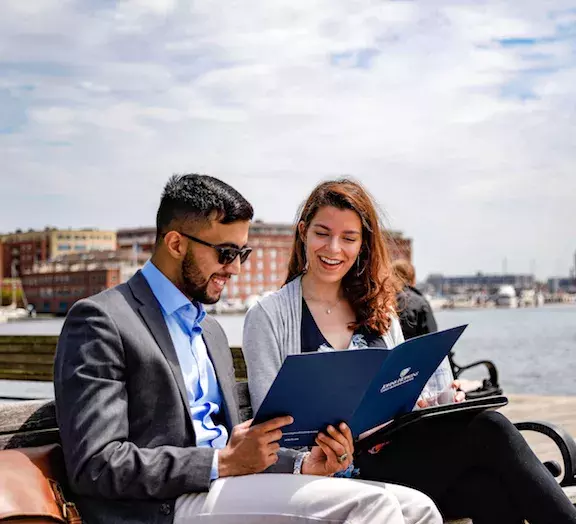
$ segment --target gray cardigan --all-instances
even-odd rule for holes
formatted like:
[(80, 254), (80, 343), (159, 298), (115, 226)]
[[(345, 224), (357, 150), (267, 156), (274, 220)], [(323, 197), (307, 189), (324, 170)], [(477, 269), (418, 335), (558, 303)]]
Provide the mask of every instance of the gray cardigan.
[[(301, 278), (297, 277), (279, 290), (264, 298), (256, 304), (247, 312), (244, 323), (242, 348), (247, 367), (250, 394), (252, 406), (255, 412), (261, 404), (267, 392), (287, 355), (301, 353), (301, 335), (302, 297)], [(390, 329), (383, 336), (387, 348), (392, 348), (404, 341), (401, 328), (397, 317), (393, 314)]]

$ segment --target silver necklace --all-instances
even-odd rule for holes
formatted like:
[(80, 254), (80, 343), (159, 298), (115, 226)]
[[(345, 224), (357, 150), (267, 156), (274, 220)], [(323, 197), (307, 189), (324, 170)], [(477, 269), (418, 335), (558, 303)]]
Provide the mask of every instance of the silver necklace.
[(339, 298), (333, 305), (327, 308), (326, 309), (325, 311), (327, 315), (331, 314), (332, 310), (338, 305), (341, 299)]
[[(325, 313), (329, 315), (330, 315), (335, 307), (340, 303), (341, 299), (342, 298), (338, 298), (338, 300), (333, 304), (325, 308)], [(304, 297), (306, 301), (320, 302), (321, 304), (321, 301), (313, 298), (309, 298)]]

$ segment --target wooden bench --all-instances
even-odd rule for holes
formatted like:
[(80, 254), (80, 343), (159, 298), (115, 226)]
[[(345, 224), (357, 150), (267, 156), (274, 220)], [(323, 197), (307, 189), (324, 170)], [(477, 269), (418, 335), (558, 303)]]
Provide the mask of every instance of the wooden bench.
[[(0, 449), (26, 448), (45, 445), (59, 442), (59, 434), (56, 419), (54, 401), (20, 401), (0, 404)], [(252, 416), (248, 391), (247, 382), (237, 382), (237, 390), (240, 406), (241, 417), (244, 421)], [(576, 505), (576, 485), (564, 488), (571, 501)], [(450, 524), (473, 524), (468, 518), (450, 522)]]

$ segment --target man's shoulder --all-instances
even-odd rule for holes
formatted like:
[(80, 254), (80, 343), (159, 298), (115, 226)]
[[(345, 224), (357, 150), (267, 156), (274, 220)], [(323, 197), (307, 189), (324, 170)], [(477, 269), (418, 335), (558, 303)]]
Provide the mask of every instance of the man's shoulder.
[(126, 303), (127, 299), (131, 299), (133, 295), (128, 284), (125, 282), (104, 290), (98, 293), (80, 300), (79, 302), (90, 302), (102, 306), (120, 303)]
[(80, 299), (70, 308), (65, 320), (58, 341), (56, 358), (60, 358), (70, 350), (76, 351), (80, 339), (85, 341), (94, 337), (99, 338), (105, 331), (117, 333), (120, 329), (125, 319), (129, 316), (128, 306), (129, 287), (125, 284), (121, 284), (91, 296)]
[(89, 315), (96, 310), (97, 310), (108, 316), (115, 317), (123, 311), (130, 309), (135, 309), (138, 305), (130, 288), (126, 282), (104, 290), (96, 294), (80, 299), (74, 304), (66, 317), (73, 317)]

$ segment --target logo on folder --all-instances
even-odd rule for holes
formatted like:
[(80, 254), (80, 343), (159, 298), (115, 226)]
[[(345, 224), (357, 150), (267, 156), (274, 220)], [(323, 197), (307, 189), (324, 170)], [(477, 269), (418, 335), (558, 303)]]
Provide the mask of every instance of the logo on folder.
[(384, 393), (390, 390), (404, 385), (412, 381), (419, 375), (419, 371), (415, 371), (411, 373), (411, 367), (408, 367), (401, 370), (398, 378), (390, 382), (384, 383), (380, 389), (380, 393)]

